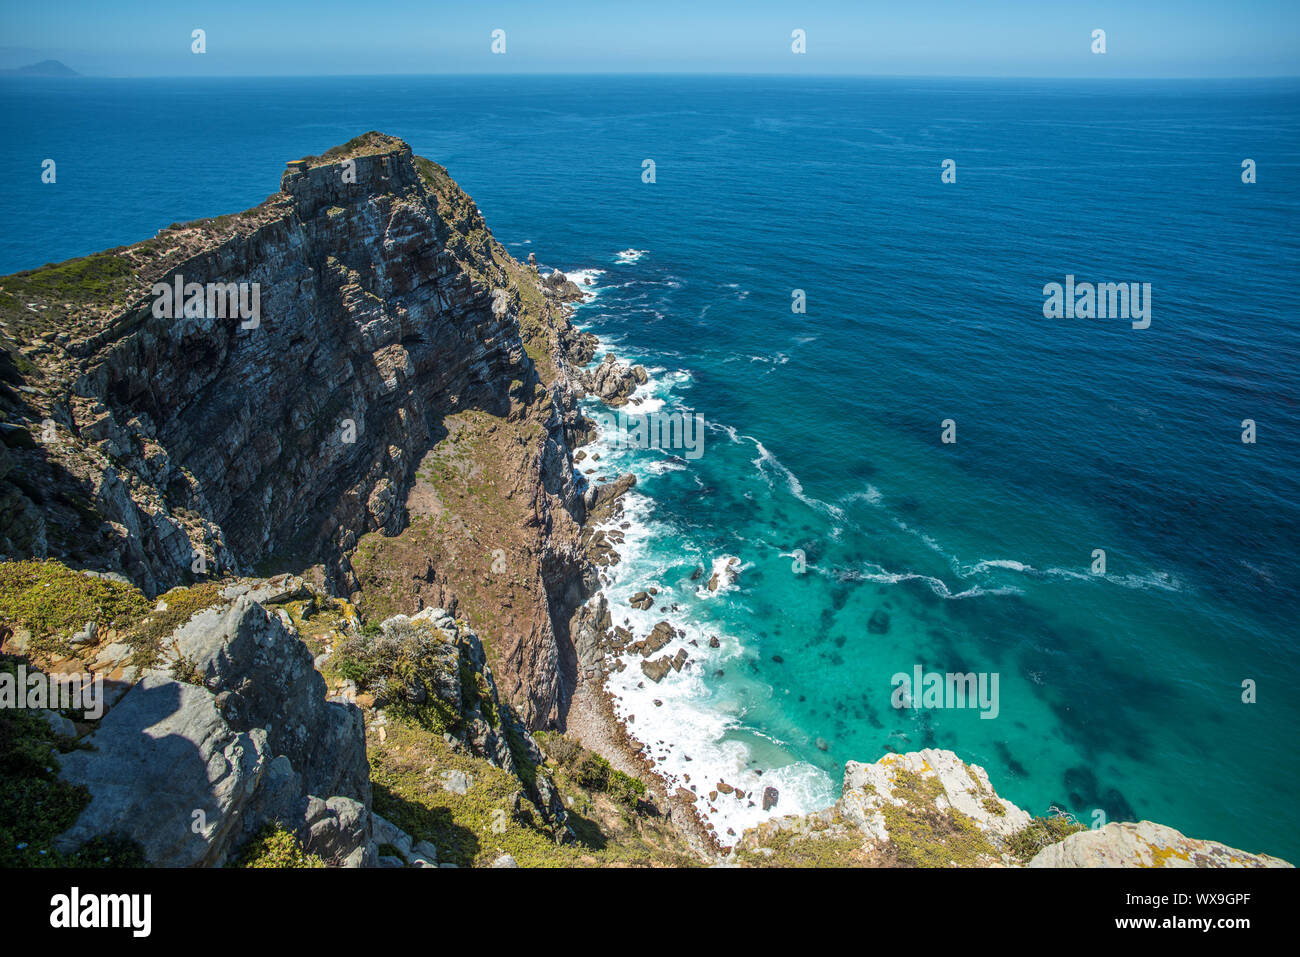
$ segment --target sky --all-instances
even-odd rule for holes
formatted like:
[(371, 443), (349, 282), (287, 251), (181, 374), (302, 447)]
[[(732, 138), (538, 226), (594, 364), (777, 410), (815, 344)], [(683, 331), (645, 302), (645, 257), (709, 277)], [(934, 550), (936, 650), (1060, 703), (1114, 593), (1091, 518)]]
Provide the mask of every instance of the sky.
[[(777, 2), (766, 0), (557, 0), (433, 2), (429, 0), (312, 0), (303, 3), (266, 0), (0, 0), (0, 69), (54, 58), (85, 74), (105, 76), (250, 76), (462, 73), (713, 73), (1151, 78), (1300, 76), (1300, 0), (1073, 0), (812, 0)], [(192, 31), (205, 30), (206, 53), (192, 53)], [(1093, 30), (1105, 30), (1106, 54), (1093, 54)], [(792, 30), (806, 35), (806, 54), (792, 53)], [(491, 52), (494, 30), (505, 31), (505, 53)]]

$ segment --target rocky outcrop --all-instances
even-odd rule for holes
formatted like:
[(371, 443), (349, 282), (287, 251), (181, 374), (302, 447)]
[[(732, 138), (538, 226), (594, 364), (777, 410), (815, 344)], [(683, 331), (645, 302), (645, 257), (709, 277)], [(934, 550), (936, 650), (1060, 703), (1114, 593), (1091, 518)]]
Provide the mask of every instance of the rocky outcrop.
[(813, 814), (776, 817), (745, 833), (730, 853), (729, 862), (751, 865), (816, 863), (826, 866), (1089, 867), (1229, 867), (1290, 866), (1277, 858), (1246, 853), (1213, 842), (1188, 839), (1174, 829), (1150, 823), (1115, 823), (1087, 831), (1066, 816), (1038, 819), (996, 794), (983, 768), (967, 764), (949, 750), (927, 749), (904, 754), (888, 754), (873, 764), (847, 762), (842, 796), (834, 806)]
[[(499, 690), (478, 633), (440, 609), (431, 607), (412, 616), (396, 615), (380, 623), (377, 634), (354, 633), (338, 651), (363, 677), (343, 694), (353, 701), (364, 701), (380, 715), (387, 711), (405, 714), (427, 729), (439, 731), (453, 747), (520, 778), (520, 801), (530, 802), (544, 823), (564, 835), (568, 816), (551, 779), (534, 768), (543, 761), (542, 751)], [(463, 794), (471, 784), (444, 777), (443, 787)]]
[(1040, 851), (1027, 865), (1032, 868), (1068, 867), (1227, 868), (1292, 867), (1288, 862), (1265, 854), (1252, 854), (1212, 841), (1191, 839), (1174, 829), (1148, 821), (1136, 822), (1111, 822), (1097, 829), (1082, 831)]
[[(520, 298), (473, 203), (433, 164), (420, 160), (400, 141), (371, 133), (343, 150), (286, 172), (279, 195), (217, 227), (209, 222), (170, 228), (146, 244), (104, 254), (133, 273), (124, 305), (98, 303), (98, 319), (64, 341), (40, 342), (22, 350), (43, 372), (8, 423), (36, 436), (38, 447), (17, 452), (26, 481), (0, 498), (15, 512), (14, 494), (33, 490), (42, 471), (95, 516), (45, 507), (46, 549), (58, 555), (79, 531), (102, 566), (123, 572), (151, 592), (182, 582), (199, 554), (210, 572), (244, 569), (287, 547), (311, 545), (345, 572), (341, 557), (364, 531), (402, 527), (402, 497), (419, 451), (436, 441), (439, 417), (454, 408), (506, 408), (505, 389), (512, 380), (536, 381), (519, 323)], [(180, 277), (187, 283), (257, 283), (261, 312), (256, 328), (244, 328), (238, 317), (154, 316), (152, 285)], [(10, 546), (43, 555), (39, 532), (19, 529)], [(55, 441), (39, 445), (41, 421), (53, 421)], [(46, 492), (40, 504), (58, 506)]]
[(102, 719), (97, 729), (61, 760), (64, 779), (87, 787), (93, 799), (58, 844), (69, 851), (95, 835), (116, 831), (139, 843), (149, 863), (159, 866), (221, 866), (267, 823), (276, 822), (293, 830), (309, 851), (338, 866), (369, 864), (371, 790), (361, 712), (355, 705), (326, 700), (326, 686), (305, 646), (277, 615), (244, 593), (191, 617), (171, 638), (164, 668), (147, 671)]
[(602, 362), (592, 369), (583, 371), (579, 377), (579, 383), (585, 392), (595, 396), (610, 406), (617, 407), (624, 405), (628, 402), (638, 385), (644, 384), (648, 379), (647, 371), (640, 365), (631, 366), (625, 363), (620, 363), (612, 353), (607, 353)]

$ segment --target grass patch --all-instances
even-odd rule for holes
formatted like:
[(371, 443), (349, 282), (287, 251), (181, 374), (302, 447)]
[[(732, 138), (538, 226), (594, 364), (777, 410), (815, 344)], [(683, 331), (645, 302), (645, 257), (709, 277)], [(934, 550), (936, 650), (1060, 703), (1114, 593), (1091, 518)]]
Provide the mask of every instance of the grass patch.
[(107, 628), (126, 629), (138, 624), (149, 611), (149, 604), (139, 589), (113, 580), (81, 574), (54, 560), (24, 560), (0, 563), (0, 621), (28, 629), (32, 636), (30, 647), (34, 653), (68, 655), (72, 650), (68, 640), (92, 620), (101, 631)]
[(234, 864), (238, 868), (299, 869), (322, 868), (326, 866), (319, 856), (308, 853), (292, 833), (275, 823), (267, 824), (252, 840), (247, 843)]
[[(177, 586), (159, 597), (167, 604), (166, 611), (152, 611), (148, 618), (136, 625), (126, 640), (134, 648), (133, 663), (142, 668), (152, 667), (156, 663), (163, 649), (163, 641), (189, 620), (195, 614), (213, 606), (221, 600), (221, 582), (207, 582), (190, 586)], [(180, 681), (189, 679), (175, 675)]]

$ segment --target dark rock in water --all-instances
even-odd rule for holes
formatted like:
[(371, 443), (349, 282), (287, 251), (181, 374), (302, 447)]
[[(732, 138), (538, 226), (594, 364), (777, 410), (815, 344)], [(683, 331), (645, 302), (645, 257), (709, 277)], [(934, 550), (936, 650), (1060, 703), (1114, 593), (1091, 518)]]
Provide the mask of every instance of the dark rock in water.
[(630, 650), (636, 651), (644, 657), (648, 657), (657, 652), (674, 639), (678, 635), (668, 621), (662, 621), (656, 624), (648, 636), (644, 639), (629, 645)]
[(717, 636), (710, 636), (708, 643), (710, 648), (717, 648), (720, 646), (720, 642)]
[(815, 744), (818, 749), (824, 752), (829, 751), (829, 744), (824, 739), (819, 737), (816, 740)]
[(773, 655), (771, 660), (775, 663), (779, 664), (783, 664), (784, 660), (782, 656), (778, 655)]
[(884, 634), (889, 631), (890, 623), (890, 615), (882, 609), (876, 609), (870, 617), (868, 624), (868, 631), (872, 634)]
[(695, 581), (699, 580), (704, 575), (704, 570), (702, 566), (697, 566), (691, 575), (690, 580)]
[(601, 364), (592, 370), (580, 372), (578, 376), (579, 383), (583, 390), (598, 397), (611, 407), (625, 405), (637, 386), (648, 381), (648, 376), (643, 367), (626, 365), (617, 361), (612, 353), (606, 354)]
[(779, 793), (778, 789), (772, 786), (768, 786), (764, 789), (762, 801), (762, 810), (767, 811), (778, 805)]
[(643, 673), (655, 683), (659, 683), (673, 667), (673, 659), (665, 655), (653, 661), (643, 660), (640, 665)]

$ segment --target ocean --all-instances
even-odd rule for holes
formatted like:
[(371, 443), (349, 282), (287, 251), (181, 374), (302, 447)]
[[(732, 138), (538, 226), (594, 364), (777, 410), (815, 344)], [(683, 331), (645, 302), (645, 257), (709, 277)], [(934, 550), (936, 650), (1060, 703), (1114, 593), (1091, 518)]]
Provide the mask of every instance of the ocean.
[[(769, 815), (813, 810), (836, 799), (844, 762), (936, 746), (986, 768), (998, 793), (1037, 815), (1064, 807), (1086, 822), (1148, 818), (1196, 836), (1299, 860), (1297, 731), (1300, 727), (1298, 422), (1300, 82), (514, 76), (186, 80), (0, 80), (1, 274), (147, 238), (168, 224), (247, 208), (274, 191), (285, 162), (378, 128), (447, 167), (512, 254), (573, 273), (594, 296), (575, 315), (609, 350), (651, 372), (631, 411), (702, 415), (702, 453), (616, 447), (607, 433), (589, 479), (634, 471), (621, 560), (606, 576), (615, 619), (643, 632), (665, 618), (683, 631), (690, 664), (655, 685), (631, 662), (608, 683), (618, 709), (672, 782), (695, 788), (723, 840)], [(1146, 319), (1044, 316), (1045, 285), (1074, 283), (1150, 283)], [(935, 707), (918, 692), (900, 707), (895, 676), (922, 673), (983, 675), (997, 707)], [(651, 610), (631, 609), (627, 598), (648, 586), (659, 590)], [(734, 557), (739, 573), (711, 592), (705, 582)], [(56, 183), (41, 183), (44, 159), (56, 160)], [(777, 788), (777, 806), (765, 812), (756, 796)], [(748, 793), (707, 798), (723, 781)], [(1243, 183), (1243, 160), (1254, 160), (1257, 182)]]

